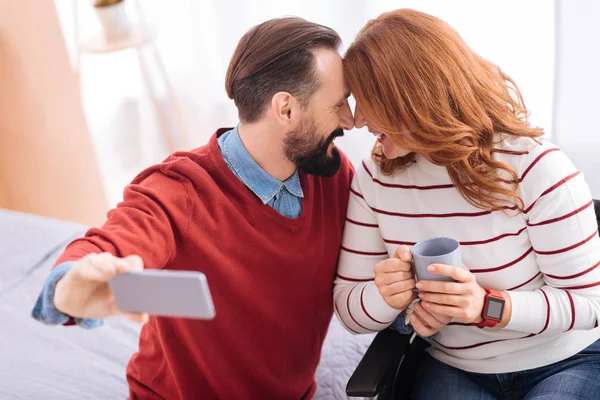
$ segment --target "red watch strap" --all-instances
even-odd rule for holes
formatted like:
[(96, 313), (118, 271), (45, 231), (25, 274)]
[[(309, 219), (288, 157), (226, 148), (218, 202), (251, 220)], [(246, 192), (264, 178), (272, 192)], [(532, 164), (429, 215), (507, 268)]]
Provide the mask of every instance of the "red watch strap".
[(484, 289), (488, 294), (491, 297), (503, 300), (505, 300), (503, 295), (501, 291), (496, 290), (487, 288), (484, 288)]

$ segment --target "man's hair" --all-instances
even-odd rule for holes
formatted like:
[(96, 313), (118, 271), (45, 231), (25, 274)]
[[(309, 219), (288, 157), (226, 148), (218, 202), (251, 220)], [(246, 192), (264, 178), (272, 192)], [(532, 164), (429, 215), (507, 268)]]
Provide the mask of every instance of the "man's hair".
[(239, 42), (228, 67), (225, 86), (229, 98), (233, 99), (238, 109), (240, 121), (248, 123), (255, 122), (261, 118), (265, 107), (270, 101), (273, 95), (279, 92), (287, 92), (296, 97), (303, 106), (307, 104), (313, 94), (321, 84), (315, 71), (314, 52), (319, 49), (338, 49), (341, 43), (339, 35), (331, 28), (294, 17), (287, 17), (269, 20), (250, 29)]

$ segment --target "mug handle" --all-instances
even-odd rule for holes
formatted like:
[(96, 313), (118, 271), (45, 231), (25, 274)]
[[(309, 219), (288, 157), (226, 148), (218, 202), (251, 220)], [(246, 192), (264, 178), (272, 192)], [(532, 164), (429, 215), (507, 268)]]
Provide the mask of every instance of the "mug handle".
[[(419, 281), (417, 276), (414, 259), (412, 259), (408, 262), (411, 264), (411, 268), (413, 273), (414, 281), (415, 279), (415, 284)], [(422, 291), (420, 290), (415, 287), (415, 288), (412, 289), (413, 291), (418, 293)]]

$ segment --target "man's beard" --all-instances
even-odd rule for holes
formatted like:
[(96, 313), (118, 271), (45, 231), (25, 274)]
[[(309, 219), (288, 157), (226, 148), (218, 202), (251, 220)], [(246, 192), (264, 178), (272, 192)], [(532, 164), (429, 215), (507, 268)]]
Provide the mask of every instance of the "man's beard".
[(295, 164), (299, 171), (305, 173), (323, 177), (331, 177), (335, 175), (339, 169), (341, 164), (341, 156), (337, 148), (333, 147), (331, 156), (328, 153), (328, 148), (331, 143), (336, 137), (340, 137), (344, 135), (343, 129), (339, 128), (332, 132), (328, 137), (318, 139), (314, 120), (309, 123), (304, 123), (297, 129), (289, 133), (284, 140), (284, 149), (286, 157)]

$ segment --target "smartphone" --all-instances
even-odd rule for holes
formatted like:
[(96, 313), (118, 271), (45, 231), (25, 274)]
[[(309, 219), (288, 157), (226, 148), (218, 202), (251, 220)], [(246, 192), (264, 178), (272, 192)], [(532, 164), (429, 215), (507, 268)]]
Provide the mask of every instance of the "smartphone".
[(194, 271), (164, 270), (145, 269), (145, 270), (117, 275), (112, 278), (109, 283), (117, 305), (120, 310), (126, 312), (141, 312), (159, 316), (204, 319), (212, 319), (215, 315), (214, 305), (209, 289), (206, 277), (203, 273)]

